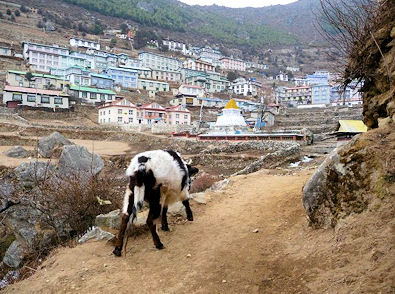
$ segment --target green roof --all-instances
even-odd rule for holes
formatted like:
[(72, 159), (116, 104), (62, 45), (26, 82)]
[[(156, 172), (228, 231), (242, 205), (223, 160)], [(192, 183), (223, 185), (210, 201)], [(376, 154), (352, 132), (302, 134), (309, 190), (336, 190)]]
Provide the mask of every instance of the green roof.
[(71, 85), (70, 88), (70, 90), (74, 90), (81, 91), (89, 92), (102, 94), (106, 94), (115, 95), (116, 93), (114, 91), (105, 89), (102, 89), (87, 87), (75, 85)]
[[(50, 78), (53, 79), (63, 80), (63, 78), (59, 76), (50, 75), (48, 74), (44, 74), (36, 73), (32, 72), (32, 75), (36, 77)], [(9, 70), (8, 71), (8, 72), (21, 75), (24, 75), (28, 72), (23, 71)]]

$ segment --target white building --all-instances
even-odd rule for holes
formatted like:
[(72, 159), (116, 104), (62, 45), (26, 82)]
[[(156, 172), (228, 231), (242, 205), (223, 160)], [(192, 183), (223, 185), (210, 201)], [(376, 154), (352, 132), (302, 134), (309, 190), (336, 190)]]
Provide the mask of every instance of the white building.
[(74, 38), (70, 38), (69, 42), (72, 47), (78, 47), (89, 48), (93, 49), (100, 50), (100, 43), (98, 42), (84, 39)]
[(181, 61), (176, 58), (169, 57), (149, 52), (140, 52), (138, 56), (139, 60), (141, 60), (141, 66), (143, 67), (147, 67), (152, 69), (174, 71), (178, 71), (181, 67)]
[(164, 39), (166, 40), (163, 40), (163, 45), (167, 46), (168, 50), (171, 51), (180, 52), (185, 55), (187, 55), (188, 51), (187, 49), (187, 45), (185, 43), (177, 41), (167, 39), (168, 40)]
[(287, 73), (280, 72), (279, 74), (275, 76), (275, 80), (283, 81), (287, 81), (289, 80), (288, 75)]
[(184, 84), (180, 86), (178, 90), (178, 94), (185, 95), (200, 97), (204, 97), (206, 94), (206, 93), (205, 89), (201, 86), (195, 85), (190, 85)]
[(69, 109), (69, 96), (64, 93), (60, 91), (40, 89), (22, 87), (18, 87), (6, 85), (3, 91), (3, 104), (10, 108), (14, 108), (20, 106), (40, 107), (49, 108), (54, 110), (58, 108), (63, 109)]
[(251, 79), (247, 80), (243, 78), (239, 78), (235, 80), (234, 80), (232, 84), (231, 85), (232, 92), (238, 95), (249, 96), (257, 96), (259, 91), (262, 87), (261, 83), (255, 80), (256, 79)]
[(165, 82), (158, 81), (154, 80), (146, 79), (138, 79), (137, 84), (137, 88), (149, 91), (153, 91), (157, 92), (161, 91), (165, 92), (170, 91), (170, 88), (169, 83)]

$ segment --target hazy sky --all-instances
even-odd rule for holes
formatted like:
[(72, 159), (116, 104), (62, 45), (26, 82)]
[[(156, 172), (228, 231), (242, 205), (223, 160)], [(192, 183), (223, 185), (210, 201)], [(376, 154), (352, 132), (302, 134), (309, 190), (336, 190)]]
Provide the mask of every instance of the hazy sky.
[(282, 4), (286, 4), (297, 1), (295, 0), (179, 0), (182, 2), (192, 5), (198, 4), (199, 5), (210, 5), (214, 4), (222, 6), (233, 7), (261, 7), (271, 5)]

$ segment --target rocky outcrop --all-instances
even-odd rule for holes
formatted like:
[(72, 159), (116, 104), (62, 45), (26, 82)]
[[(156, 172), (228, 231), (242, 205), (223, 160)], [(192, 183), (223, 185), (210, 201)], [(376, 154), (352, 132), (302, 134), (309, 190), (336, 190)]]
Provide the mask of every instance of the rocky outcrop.
[(75, 175), (88, 174), (95, 175), (99, 173), (104, 167), (104, 163), (100, 156), (96, 154), (89, 152), (87, 148), (83, 146), (73, 145), (68, 145), (64, 147), (60, 157), (59, 162), (58, 168), (60, 173), (70, 175)]
[(39, 153), (42, 157), (49, 158), (54, 157), (58, 157), (59, 153), (59, 148), (60, 148), (67, 145), (71, 145), (75, 144), (73, 143), (64, 137), (64, 136), (57, 132), (53, 132), (52, 134), (46, 137), (42, 137), (39, 141), (37, 147)]
[(269, 168), (274, 168), (279, 166), (285, 163), (294, 161), (299, 158), (300, 154), (300, 150), (299, 145), (293, 143), (290, 147), (273, 152), (266, 155), (261, 156), (261, 158), (243, 169), (237, 172), (232, 175), (233, 176), (244, 174), (248, 174), (259, 170), (266, 167)]
[(315, 227), (332, 227), (336, 225), (338, 220), (353, 213), (359, 213), (365, 210), (375, 198), (381, 199), (390, 196), (393, 183), (393, 176), (395, 173), (395, 166), (393, 161), (395, 157), (395, 134), (392, 130), (394, 126), (392, 123), (389, 127), (377, 129), (373, 131), (357, 136), (352, 140), (346, 144), (334, 150), (320, 166), (313, 176), (305, 185), (303, 191), (303, 204), (311, 224)]
[(53, 175), (55, 171), (55, 165), (49, 162), (39, 161), (35, 161), (33, 162), (25, 162), (20, 165), (14, 170), (14, 174), (15, 174), (20, 184), (25, 187), (30, 186), (49, 177)]

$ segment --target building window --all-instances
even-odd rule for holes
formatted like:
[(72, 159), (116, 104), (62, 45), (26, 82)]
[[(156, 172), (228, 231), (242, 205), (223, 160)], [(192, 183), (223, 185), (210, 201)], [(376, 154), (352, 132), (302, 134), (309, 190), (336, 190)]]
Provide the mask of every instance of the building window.
[(176, 114), (176, 118), (179, 118), (179, 114)]
[(122, 122), (122, 117), (118, 117), (118, 122)]
[(42, 96), (41, 99), (41, 103), (45, 103), (46, 104), (50, 103), (50, 98), (45, 96)]
[(87, 98), (87, 92), (81, 92), (82, 94), (82, 98)]
[(188, 115), (184, 115), (184, 119), (188, 119)]
[(27, 102), (36, 102), (36, 96), (34, 95), (27, 95)]
[(95, 93), (90, 93), (90, 99), (96, 99), (97, 98), (97, 94)]
[(122, 114), (122, 109), (118, 109), (118, 114)]
[(105, 101), (105, 94), (100, 94), (100, 99), (101, 101)]
[(129, 115), (133, 115), (133, 110), (129, 110)]
[(133, 123), (133, 118), (129, 117), (129, 123)]
[(15, 101), (22, 101), (22, 94), (13, 94), (12, 96), (12, 100)]
[(63, 104), (63, 98), (59, 97), (55, 97), (54, 100), (54, 104)]

